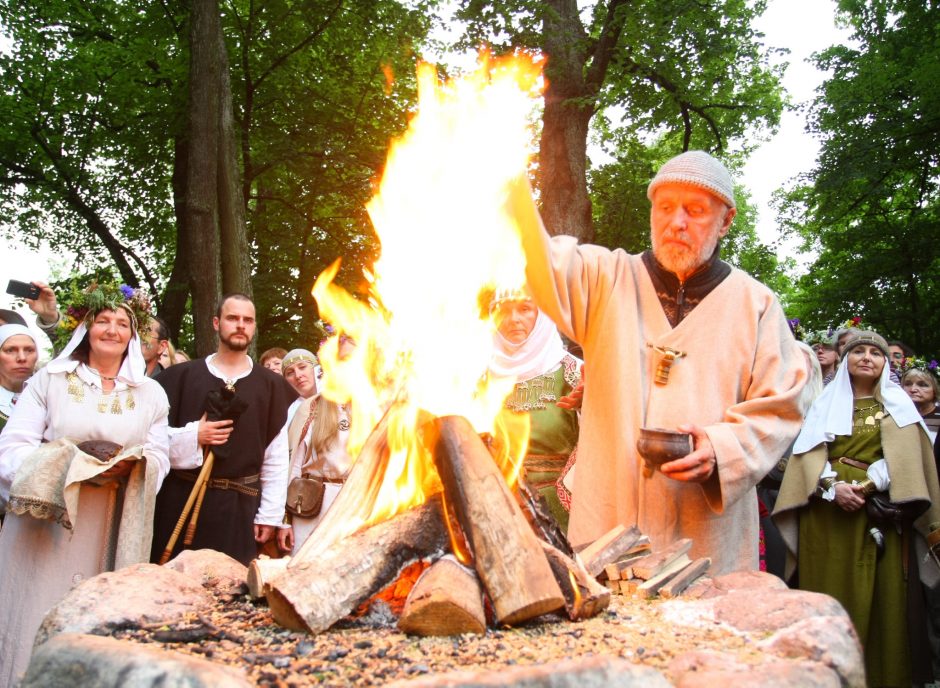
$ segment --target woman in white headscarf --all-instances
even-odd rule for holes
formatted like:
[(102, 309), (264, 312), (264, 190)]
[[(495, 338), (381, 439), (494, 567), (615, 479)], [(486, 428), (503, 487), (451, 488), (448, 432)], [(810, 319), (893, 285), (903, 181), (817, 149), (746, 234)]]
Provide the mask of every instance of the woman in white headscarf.
[(568, 529), (568, 508), (561, 498), (565, 487), (556, 484), (577, 444), (579, 432), (579, 419), (576, 411), (557, 405), (558, 400), (571, 393), (580, 380), (581, 361), (567, 352), (554, 323), (537, 308), (529, 296), (523, 292), (497, 293), (490, 308), (498, 329), (494, 334), (494, 354), (489, 367), (494, 376), (515, 378), (517, 384), (505, 404), (510, 412), (528, 414), (530, 419), (530, 439), (520, 478), (534, 490), (547, 507), (564, 532)]
[(5, 324), (0, 327), (0, 431), (1, 433), (22, 392), (25, 381), (32, 375), (38, 356), (37, 343), (28, 328), (19, 324)]
[(82, 294), (89, 306), (63, 352), (30, 380), (0, 438), (0, 499), (6, 502), (7, 514), (0, 536), (0, 606), (5, 616), (0, 628), (0, 685), (11, 685), (27, 666), (35, 634), (45, 614), (76, 584), (96, 574), (149, 559), (155, 494), (168, 470), (167, 399), (160, 385), (146, 377), (139, 332), (149, 332), (149, 302), (136, 291), (96, 285)]
[(787, 467), (773, 516), (789, 549), (788, 576), (798, 560), (799, 588), (833, 595), (849, 613), (863, 646), (869, 686), (906, 686), (931, 680), (919, 672), (929, 672), (929, 658), (918, 645), (926, 636), (920, 580), (933, 587), (940, 579), (940, 562), (928, 555), (927, 548), (940, 549), (940, 491), (931, 445), (919, 412), (904, 391), (889, 379), (888, 343), (874, 332), (858, 331), (847, 341), (836, 377), (811, 407)]

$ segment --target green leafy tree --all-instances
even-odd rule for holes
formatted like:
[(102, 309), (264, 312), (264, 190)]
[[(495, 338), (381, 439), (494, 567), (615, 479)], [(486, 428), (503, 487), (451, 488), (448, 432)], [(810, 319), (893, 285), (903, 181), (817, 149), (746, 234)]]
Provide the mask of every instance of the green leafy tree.
[[(661, 135), (673, 142), (672, 154), (692, 148), (725, 151), (732, 140), (747, 148), (741, 139), (744, 134), (776, 127), (783, 104), (777, 71), (767, 64), (768, 53), (751, 23), (764, 9), (765, 1), (727, 0), (706, 4), (693, 0), (604, 0), (582, 9), (575, 0), (505, 0), (498, 2), (462, 0), (460, 17), (468, 22), (467, 45), (493, 40), (503, 49), (522, 47), (542, 51), (547, 57), (545, 102), (538, 161), (543, 216), (549, 232), (570, 234), (588, 242), (594, 238), (593, 217), (587, 185), (587, 143), (590, 125), (622, 152), (637, 152), (637, 143)], [(609, 113), (615, 110), (624, 123), (615, 125)], [(640, 168), (651, 159), (646, 154), (635, 163)]]
[(934, 3), (893, 0), (876, 2), (839, 2), (841, 18), (854, 30), (850, 46), (836, 45), (816, 56), (819, 67), (832, 72), (809, 111), (808, 129), (821, 139), (822, 148), (814, 170), (780, 200), (781, 214), (791, 235), (802, 238), (804, 251), (818, 255), (799, 282), (793, 296), (794, 311), (802, 320), (822, 326), (858, 315), (889, 337), (903, 339), (923, 354), (940, 352), (940, 295), (936, 278), (940, 264), (940, 222), (938, 216), (938, 164), (940, 160), (940, 93), (935, 85), (940, 77), (940, 6)]

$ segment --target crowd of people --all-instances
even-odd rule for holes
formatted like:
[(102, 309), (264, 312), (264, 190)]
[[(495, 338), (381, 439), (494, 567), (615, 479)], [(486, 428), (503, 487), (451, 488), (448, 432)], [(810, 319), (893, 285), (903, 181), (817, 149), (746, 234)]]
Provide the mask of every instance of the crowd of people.
[[(526, 287), (496, 288), (488, 306), (494, 327), (490, 375), (515, 381), (503, 413), (528, 416), (531, 436), (518, 481), (576, 549), (621, 524), (639, 526), (657, 549), (683, 537), (693, 539), (692, 556), (712, 558), (712, 575), (764, 568), (798, 588), (831, 594), (847, 609), (863, 646), (869, 686), (906, 686), (940, 678), (940, 485), (940, 392), (937, 367), (899, 341), (888, 341), (856, 318), (842, 327), (803, 335), (768, 288), (720, 259), (720, 243), (736, 216), (733, 180), (724, 165), (707, 153), (692, 150), (665, 163), (648, 186), (652, 249), (635, 256), (547, 235), (523, 177), (511, 185), (509, 200), (527, 258)], [(309, 348), (268, 349), (254, 361), (248, 354), (256, 333), (255, 306), (243, 293), (223, 296), (214, 318), (218, 350), (193, 362), (172, 346), (165, 324), (153, 314), (145, 292), (118, 285), (92, 284), (64, 311), (50, 286), (36, 281), (41, 296), (27, 303), (55, 344), (55, 359), (35, 372), (39, 344), (19, 314), (0, 310), (0, 506), (5, 512), (0, 533), (0, 601), (8, 616), (0, 631), (0, 685), (9, 685), (25, 668), (42, 615), (75, 584), (98, 573), (141, 561), (163, 562), (185, 548), (212, 548), (247, 564), (261, 549), (272, 555), (296, 554), (341, 490), (354, 459), (346, 450), (351, 404), (326, 399), (317, 355)], [(687, 434), (693, 448), (686, 456), (653, 467), (636, 449), (642, 430), (660, 428)], [(340, 359), (354, 351), (355, 341), (336, 332)], [(33, 595), (20, 594), (28, 579)]]

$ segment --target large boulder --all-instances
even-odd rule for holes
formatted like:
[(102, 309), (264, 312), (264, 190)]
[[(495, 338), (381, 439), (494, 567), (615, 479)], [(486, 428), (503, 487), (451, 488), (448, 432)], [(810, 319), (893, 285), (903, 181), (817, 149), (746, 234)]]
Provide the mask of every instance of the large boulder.
[(519, 666), (490, 671), (475, 671), (452, 672), (392, 683), (388, 688), (483, 688), (497, 686), (511, 686), (515, 688), (606, 688), (614, 685), (620, 688), (668, 688), (671, 684), (658, 670), (612, 657), (590, 657), (556, 662), (552, 664)]
[(238, 688), (254, 685), (240, 671), (198, 658), (154, 647), (103, 637), (63, 633), (50, 640), (36, 650), (20, 688), (127, 688), (215, 688), (219, 686)]
[(247, 592), (247, 567), (226, 554), (210, 549), (201, 549), (197, 550), (185, 550), (164, 565), (165, 568), (187, 575), (195, 581), (208, 587), (212, 587), (222, 593), (243, 594)]
[(208, 609), (213, 603), (211, 593), (200, 584), (188, 576), (168, 568), (150, 564), (137, 564), (114, 572), (102, 573), (79, 584), (47, 614), (37, 634), (34, 645), (37, 646), (62, 633), (82, 633), (106, 636), (116, 629), (144, 627), (148, 625), (177, 622), (188, 614)]

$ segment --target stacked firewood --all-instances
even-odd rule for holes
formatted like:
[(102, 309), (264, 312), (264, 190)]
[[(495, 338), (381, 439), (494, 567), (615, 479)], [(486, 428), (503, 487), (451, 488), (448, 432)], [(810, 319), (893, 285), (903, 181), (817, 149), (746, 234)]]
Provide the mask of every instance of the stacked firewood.
[(681, 539), (658, 551), (652, 551), (650, 540), (635, 527), (619, 525), (577, 553), (586, 570), (616, 594), (631, 595), (646, 599), (658, 596), (669, 598), (678, 596), (707, 571), (711, 563), (710, 558), (690, 559), (688, 553), (692, 546), (692, 539)]

